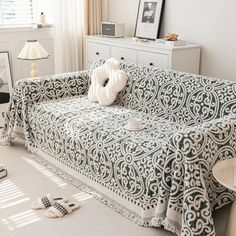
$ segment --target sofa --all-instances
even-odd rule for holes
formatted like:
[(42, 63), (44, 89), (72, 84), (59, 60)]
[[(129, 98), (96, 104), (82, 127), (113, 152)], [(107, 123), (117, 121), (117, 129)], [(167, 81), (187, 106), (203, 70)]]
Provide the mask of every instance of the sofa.
[[(162, 227), (178, 235), (216, 235), (212, 216), (213, 211), (233, 201), (235, 197), (233, 193), (217, 183), (212, 174), (212, 168), (216, 162), (234, 157), (236, 150), (236, 83), (228, 81), (153, 67), (148, 67), (127, 63), (121, 63), (121, 67), (128, 77), (128, 83), (111, 106), (101, 106), (88, 100), (87, 95), (92, 71), (105, 62), (101, 60), (94, 63), (90, 70), (38, 78), (21, 80), (17, 82), (12, 94), (1, 139), (1, 144), (9, 144), (17, 137), (23, 137), (28, 150), (37, 154), (56, 168), (74, 178), (89, 191), (95, 193), (98, 198), (121, 214), (143, 226), (156, 227)], [(140, 120), (145, 129), (141, 131), (130, 131), (123, 128), (131, 116)]]

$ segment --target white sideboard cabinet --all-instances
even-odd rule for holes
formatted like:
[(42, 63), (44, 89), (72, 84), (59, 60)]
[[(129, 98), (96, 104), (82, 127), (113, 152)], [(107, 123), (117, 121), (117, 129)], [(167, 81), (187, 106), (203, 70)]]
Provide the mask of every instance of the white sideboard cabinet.
[(85, 61), (84, 61), (86, 69), (89, 69), (93, 62), (99, 59), (107, 59), (111, 57), (117, 58), (118, 60), (130, 62), (142, 65), (162, 67), (163, 68), (186, 72), (197, 74), (199, 74), (200, 56), (200, 45), (188, 44), (186, 46), (170, 47), (154, 42), (134, 42), (131, 37), (119, 38), (108, 38), (100, 36), (85, 36)]

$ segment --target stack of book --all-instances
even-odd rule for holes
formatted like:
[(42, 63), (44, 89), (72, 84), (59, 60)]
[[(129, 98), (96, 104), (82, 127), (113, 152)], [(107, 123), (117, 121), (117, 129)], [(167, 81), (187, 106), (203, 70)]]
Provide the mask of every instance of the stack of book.
[(169, 41), (165, 39), (157, 39), (156, 42), (163, 45), (172, 47), (181, 46), (186, 46), (187, 44), (187, 42), (183, 40), (171, 41)]
[(0, 164), (0, 179), (1, 179), (7, 176), (7, 171), (8, 170), (4, 169), (3, 165)]

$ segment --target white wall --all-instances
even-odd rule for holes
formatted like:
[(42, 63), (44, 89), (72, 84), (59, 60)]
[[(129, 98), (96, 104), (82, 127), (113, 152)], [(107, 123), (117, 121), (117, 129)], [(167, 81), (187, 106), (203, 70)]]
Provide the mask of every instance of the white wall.
[[(236, 18), (236, 0), (166, 0), (166, 5), (161, 36), (163, 36), (169, 32), (177, 33), (184, 39), (202, 46), (201, 67), (201, 74), (219, 77), (236, 81), (236, 28), (235, 24)], [(135, 26), (139, 0), (109, 0), (109, 20), (113, 21), (126, 22), (126, 35), (133, 35)]]
[(47, 75), (54, 74), (54, 34), (53, 29), (50, 28), (44, 29), (20, 28), (18, 29), (0, 29), (0, 51), (8, 51), (10, 55), (13, 83), (14, 84), (17, 80), (30, 77), (31, 63), (30, 61), (26, 61), (17, 59), (18, 55), (26, 41), (29, 40), (37, 39), (44, 48), (48, 51), (50, 55), (49, 59), (41, 60), (37, 61), (39, 73), (39, 75)]

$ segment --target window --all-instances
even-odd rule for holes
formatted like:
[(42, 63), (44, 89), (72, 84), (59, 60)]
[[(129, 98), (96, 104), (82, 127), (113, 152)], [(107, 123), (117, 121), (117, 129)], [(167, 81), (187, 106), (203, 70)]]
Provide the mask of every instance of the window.
[(32, 0), (6, 0), (0, 0), (1, 8), (1, 24), (7, 25), (18, 24), (28, 24), (33, 23), (33, 5)]
[(4, 26), (11, 25), (17, 26), (18, 25), (28, 25), (39, 22), (39, 16), (41, 12), (45, 12), (46, 18), (47, 23), (52, 23), (53, 14), (52, 9), (53, 9), (52, 4), (53, 0), (0, 0), (0, 25)]

